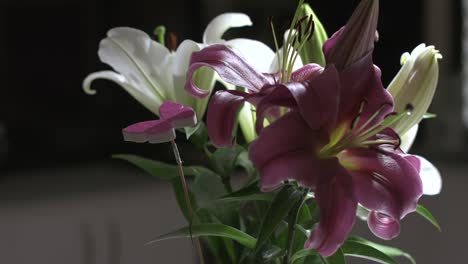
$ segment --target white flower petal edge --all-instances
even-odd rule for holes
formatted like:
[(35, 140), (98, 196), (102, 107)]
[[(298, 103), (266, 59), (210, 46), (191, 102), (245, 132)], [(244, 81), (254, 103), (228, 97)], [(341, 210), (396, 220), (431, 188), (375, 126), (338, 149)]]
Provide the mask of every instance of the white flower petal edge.
[(415, 155), (420, 159), (421, 163), (421, 167), (420, 174), (422, 180), (423, 186), (423, 193), (426, 195), (436, 195), (440, 193), (442, 186), (442, 179), (440, 173), (436, 167), (426, 159), (423, 157)]
[(87, 76), (83, 82), (83, 88), (87, 94), (94, 94), (97, 92), (91, 88), (91, 84), (94, 80), (99, 79), (104, 79), (112, 81), (118, 84), (128, 92), (132, 96), (144, 106), (153, 113), (158, 114), (159, 110), (158, 104), (154, 102), (160, 102), (160, 99), (158, 97), (144, 89), (140, 90), (135, 86), (131, 85), (125, 77), (112, 71), (99, 71), (91, 74)]
[(226, 44), (231, 47), (238, 51), (243, 57), (257, 69), (262, 72), (270, 72), (270, 66), (272, 62), (275, 58), (275, 52), (262, 42), (249, 39), (240, 38), (227, 41)]
[(251, 19), (247, 15), (240, 13), (224, 13), (214, 18), (208, 25), (204, 32), (203, 37), (203, 44), (209, 44), (220, 43), (223, 41), (222, 36), (228, 29), (238, 27), (249, 26), (253, 25)]
[(418, 130), (419, 125), (417, 124), (415, 125), (403, 135), (401, 137), (400, 149), (404, 151), (404, 152), (408, 152), (415, 140)]

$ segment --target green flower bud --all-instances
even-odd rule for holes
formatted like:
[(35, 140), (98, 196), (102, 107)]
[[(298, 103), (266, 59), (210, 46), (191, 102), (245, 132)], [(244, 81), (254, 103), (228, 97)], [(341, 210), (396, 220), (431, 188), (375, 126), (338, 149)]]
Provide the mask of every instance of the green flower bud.
[(322, 24), (310, 6), (306, 3), (301, 6), (300, 17), (307, 17), (312, 16), (314, 23), (314, 31), (312, 37), (306, 42), (302, 48), (299, 53), (302, 60), (303, 64), (316, 63), (322, 66), (326, 64), (324, 55), (322, 49), (323, 43), (329, 38)]
[(443, 57), (433, 46), (428, 46), (421, 44), (410, 53), (407, 52), (402, 55), (401, 60), (402, 67), (398, 73), (387, 88), (394, 99), (394, 108), (396, 112), (406, 111), (407, 105), (412, 105), (413, 109), (411, 114), (399, 120), (393, 127), (399, 135), (403, 135), (412, 127), (420, 122), (424, 117), (430, 105), (437, 86), (439, 70), (437, 61)]

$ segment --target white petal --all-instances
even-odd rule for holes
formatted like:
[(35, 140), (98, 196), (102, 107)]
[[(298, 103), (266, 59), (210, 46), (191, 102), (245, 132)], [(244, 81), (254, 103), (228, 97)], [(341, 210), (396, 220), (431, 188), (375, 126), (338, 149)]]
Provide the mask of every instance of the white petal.
[(426, 159), (420, 156), (416, 156), (420, 159), (421, 163), (421, 168), (420, 175), (422, 180), (423, 186), (423, 193), (426, 195), (436, 195), (440, 193), (442, 186), (442, 179), (440, 173), (436, 167)]
[(149, 90), (160, 98), (161, 101), (165, 99), (167, 95), (166, 88), (171, 87), (172, 77), (167, 75), (167, 65), (170, 53), (168, 49), (160, 44), (154, 41), (145, 33), (139, 30), (131, 28), (122, 27), (111, 29), (107, 34), (108, 37), (101, 41), (98, 53), (101, 61), (109, 65), (126, 78), (127, 82), (142, 89)]
[(203, 44), (212, 44), (222, 42), (222, 35), (229, 29), (235, 27), (251, 26), (252, 24), (251, 20), (247, 15), (240, 13), (225, 13), (216, 17), (210, 22), (205, 30), (203, 37)]
[(248, 39), (239, 38), (237, 39), (233, 39), (226, 42), (227, 45), (231, 47), (240, 52), (241, 55), (251, 64), (258, 70), (262, 72), (269, 72), (271, 63), (275, 57), (275, 53), (268, 46), (263, 43), (259, 41)]
[(418, 123), (411, 128), (403, 135), (401, 137), (401, 142), (400, 147), (404, 152), (408, 152), (414, 142), (415, 139), (418, 131)]
[[(280, 48), (278, 52), (276, 54), (274, 58), (271, 62), (268, 73), (274, 73), (279, 71), (278, 61), (279, 59), (281, 64), (282, 63), (283, 55), (283, 48)], [(297, 58), (294, 63), (293, 67), (293, 71), (297, 70), (303, 66), (302, 60), (300, 56), (297, 56)], [(296, 51), (292, 51), (293, 55), (290, 54), (289, 57), (291, 56), (295, 56), (297, 53)]]
[(175, 54), (173, 67), (172, 72), (176, 75), (186, 75), (191, 55), (193, 52), (201, 50), (204, 46), (204, 45), (195, 42), (191, 40), (184, 40), (179, 46), (177, 49)]
[[(192, 96), (185, 90), (186, 76), (189, 64), (191, 53), (203, 49), (205, 45), (197, 43), (191, 40), (184, 40), (179, 46), (174, 56), (173, 71), (173, 80), (175, 101), (187, 106), (191, 106), (195, 111), (199, 119), (202, 119), (209, 98), (203, 99), (199, 99)], [(207, 68), (203, 68), (198, 70), (194, 77), (194, 81), (200, 86), (209, 90), (213, 89), (214, 83), (214, 71)], [(203, 82), (201, 84), (199, 79)]]
[(128, 92), (132, 96), (144, 106), (149, 110), (158, 116), (159, 110), (159, 105), (163, 102), (160, 99), (150, 92), (146, 90), (142, 90), (138, 87), (129, 84), (125, 77), (112, 71), (101, 71), (90, 74), (86, 77), (83, 82), (83, 88), (87, 94), (95, 94), (96, 92), (91, 86), (92, 82), (97, 79), (104, 79), (112, 81), (118, 84)]

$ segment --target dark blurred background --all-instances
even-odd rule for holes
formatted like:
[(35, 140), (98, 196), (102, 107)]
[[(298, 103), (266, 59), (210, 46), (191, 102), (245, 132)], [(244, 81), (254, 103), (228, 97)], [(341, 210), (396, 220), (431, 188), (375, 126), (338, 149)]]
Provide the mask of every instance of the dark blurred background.
[[(263, 41), (273, 47), (268, 17), (273, 15), (278, 29), (285, 29), (295, 9), (296, 0), (181, 0), (175, 1), (111, 0), (0, 0), (0, 263), (16, 264), (31, 263), (84, 263), (193, 263), (190, 241), (164, 242), (152, 247), (142, 246), (149, 238), (184, 225), (168, 186), (110, 157), (113, 153), (135, 153), (172, 162), (168, 146), (154, 146), (122, 142), (121, 128), (134, 122), (154, 117), (116, 84), (104, 81), (96, 81), (97, 95), (89, 96), (82, 91), (81, 82), (88, 73), (109, 68), (97, 59), (97, 45), (111, 27), (130, 26), (149, 32), (162, 23), (181, 40), (190, 39), (200, 42), (205, 27), (212, 18), (223, 12), (244, 12), (252, 18), (255, 26), (231, 30), (225, 35), (226, 39), (242, 36)], [(435, 197), (424, 197), (422, 201), (441, 221), (444, 233), (438, 233), (429, 225), (413, 214), (404, 221), (402, 236), (391, 243), (411, 252), (420, 263), (465, 263), (461, 259), (468, 234), (464, 192), (468, 186), (467, 171), (467, 130), (462, 121), (463, 97), (463, 35), (463, 0), (444, 1), (436, 0), (382, 1), (379, 26), (380, 40), (376, 45), (374, 62), (383, 70), (384, 85), (388, 84), (400, 68), (400, 56), (422, 42), (436, 45), (445, 58), (440, 61), (440, 77), (438, 90), (431, 109), (439, 117), (423, 123), (412, 152), (426, 156), (441, 169), (444, 181), (443, 193)], [(330, 35), (344, 24), (358, 1), (316, 0), (310, 2)], [(190, 151), (181, 141), (186, 160), (191, 161)], [(356, 231), (368, 233), (362, 224)]]

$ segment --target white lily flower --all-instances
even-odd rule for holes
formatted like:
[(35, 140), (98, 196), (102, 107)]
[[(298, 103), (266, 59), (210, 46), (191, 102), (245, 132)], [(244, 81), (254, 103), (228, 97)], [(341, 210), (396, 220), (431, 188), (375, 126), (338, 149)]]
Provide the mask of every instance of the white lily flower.
[[(438, 60), (442, 57), (438, 51), (432, 46), (427, 46), (424, 44), (419, 44), (411, 53), (404, 53), (401, 58), (402, 67), (388, 87), (388, 91), (394, 96), (395, 112), (404, 111), (408, 104), (412, 104), (414, 108), (411, 115), (404, 118), (395, 124), (394, 128), (401, 136), (401, 143), (400, 147), (404, 152), (408, 152), (414, 141), (418, 131), (419, 123), (428, 109), (434, 95), (438, 80)], [(417, 155), (421, 163), (420, 173), (423, 184), (423, 193), (426, 195), (435, 195), (441, 192), (442, 185), (442, 181), (440, 173), (436, 167), (425, 158)]]
[[(248, 39), (235, 39), (226, 41), (221, 38), (225, 31), (234, 27), (251, 26), (252, 22), (247, 15), (239, 13), (225, 13), (213, 19), (208, 25), (203, 36), (203, 44), (188, 40), (183, 41), (175, 51), (171, 51), (162, 44), (151, 39), (149, 35), (139, 30), (126, 27), (114, 28), (108, 31), (107, 37), (100, 42), (98, 53), (100, 60), (112, 67), (116, 71), (100, 71), (88, 75), (83, 82), (83, 88), (89, 95), (97, 92), (91, 88), (91, 83), (97, 79), (105, 79), (110, 80), (118, 84), (144, 106), (154, 114), (159, 115), (159, 107), (164, 101), (169, 100), (192, 107), (195, 111), (200, 121), (206, 109), (208, 99), (198, 99), (191, 96), (185, 91), (184, 86), (191, 53), (212, 44), (223, 43), (237, 49), (240, 53), (248, 56), (252, 54), (258, 55), (253, 62), (256, 67), (263, 68), (265, 64), (261, 56), (274, 56), (274, 52), (264, 44), (260, 42)], [(210, 70), (201, 70), (194, 79), (202, 87), (214, 88), (215, 74)]]
[(402, 67), (390, 84), (387, 89), (394, 99), (395, 112), (401, 112), (406, 110), (408, 104), (412, 105), (413, 109), (411, 115), (405, 117), (398, 121), (393, 127), (400, 134), (404, 134), (411, 128), (422, 120), (428, 109), (431, 103), (437, 86), (439, 70), (438, 65), (438, 59), (442, 58), (441, 54), (432, 46), (427, 46), (424, 44), (420, 44), (410, 53), (407, 52), (402, 55), (401, 60)]

